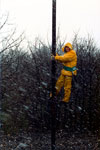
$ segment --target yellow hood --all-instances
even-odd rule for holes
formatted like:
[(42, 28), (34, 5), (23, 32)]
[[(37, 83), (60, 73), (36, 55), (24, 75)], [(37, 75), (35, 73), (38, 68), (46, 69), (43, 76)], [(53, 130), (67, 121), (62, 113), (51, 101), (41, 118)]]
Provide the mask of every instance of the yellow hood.
[(72, 44), (71, 43), (67, 43), (63, 46), (65, 47), (62, 47), (62, 51), (64, 52), (64, 49), (66, 46), (70, 48), (71, 50), (72, 48)]

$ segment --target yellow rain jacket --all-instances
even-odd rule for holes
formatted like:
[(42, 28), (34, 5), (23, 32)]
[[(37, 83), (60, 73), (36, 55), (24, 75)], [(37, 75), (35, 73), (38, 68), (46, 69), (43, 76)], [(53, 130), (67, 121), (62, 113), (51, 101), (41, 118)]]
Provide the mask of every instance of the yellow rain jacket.
[[(76, 52), (72, 49), (72, 45), (69, 43), (67, 43), (62, 49), (63, 53), (64, 51), (64, 47), (66, 46), (70, 48), (71, 50), (70, 51), (65, 53), (64, 55), (60, 56), (55, 56), (55, 59), (59, 61), (66, 67), (71, 68), (76, 67), (77, 63), (77, 57)], [(62, 69), (61, 74), (63, 75), (72, 76), (72, 72), (73, 72), (74, 76), (75, 75), (77, 74), (77, 70), (73, 71), (66, 71), (68, 70)]]
[[(61, 74), (56, 83), (56, 95), (58, 95), (58, 94), (63, 86), (64, 86), (64, 97), (62, 101), (67, 102), (69, 102), (70, 94), (71, 94), (72, 80), (72, 71), (75, 76), (77, 73), (76, 67), (77, 63), (77, 57), (76, 52), (72, 49), (72, 45), (69, 43), (67, 43), (62, 49), (63, 52), (65, 47), (66, 46), (70, 48), (70, 51), (65, 53), (64, 55), (60, 56), (55, 56), (55, 59), (59, 61), (63, 64), (64, 68), (61, 70)], [(76, 69), (73, 69), (74, 68)]]

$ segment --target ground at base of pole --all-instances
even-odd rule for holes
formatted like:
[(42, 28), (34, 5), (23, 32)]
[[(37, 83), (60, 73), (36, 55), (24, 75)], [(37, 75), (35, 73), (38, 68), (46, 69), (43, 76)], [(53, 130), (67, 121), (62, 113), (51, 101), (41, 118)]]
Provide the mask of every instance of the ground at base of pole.
[[(26, 149), (24, 150), (42, 150), (46, 149), (47, 150), (51, 150), (51, 134), (49, 133), (30, 133), (25, 132), (17, 134), (18, 135), (9, 135), (11, 134), (5, 135), (4, 132), (0, 132), (0, 149), (3, 150), (11, 150), (11, 149), (15, 150), (17, 147), (22, 146), (26, 147)], [(98, 138), (97, 136), (90, 133), (86, 134), (75, 133), (71, 133), (69, 134), (63, 130), (58, 130), (56, 134), (56, 149), (59, 150), (100, 150), (100, 147), (98, 147)]]

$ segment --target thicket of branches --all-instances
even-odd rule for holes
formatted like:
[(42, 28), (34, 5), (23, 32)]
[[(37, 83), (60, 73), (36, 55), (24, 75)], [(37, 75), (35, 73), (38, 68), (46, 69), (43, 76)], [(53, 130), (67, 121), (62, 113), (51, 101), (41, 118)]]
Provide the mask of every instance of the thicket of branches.
[[(22, 41), (22, 35), (18, 38), (14, 40), (13, 35), (14, 37), (15, 32), (14, 32), (8, 36), (1, 41), (3, 46), (0, 51), (1, 61), (0, 69), (2, 74), (1, 77), (1, 99), (2, 109), (0, 112), (0, 119), (2, 123), (4, 131), (9, 133), (16, 132), (21, 130), (25, 130), (30, 131), (37, 130), (42, 131), (50, 129), (50, 115), (49, 96), (51, 88), (51, 45), (46, 45), (40, 41), (37, 42), (37, 44), (28, 44), (27, 50), (22, 50), (24, 49), (19, 46)], [(99, 130), (100, 123), (100, 73), (99, 75), (100, 69), (100, 52), (95, 43), (93, 39), (89, 37), (88, 39), (84, 38), (78, 38), (76, 34), (73, 40), (73, 46), (77, 53), (78, 57), (78, 62), (77, 66), (78, 68), (78, 72), (77, 77), (73, 79), (72, 92), (70, 102), (65, 106), (57, 106), (57, 129), (62, 129), (63, 128), (69, 131), (79, 130), (80, 131), (86, 131), (88, 130), (95, 131)], [(63, 43), (57, 38), (57, 52), (62, 55), (61, 48), (64, 43)], [(61, 63), (57, 63), (56, 78), (60, 75), (60, 71), (62, 67)], [(63, 89), (57, 98), (57, 102), (61, 101), (63, 96)]]
[[(16, 46), (12, 49), (11, 47), (9, 50), (2, 54), (2, 116), (3, 126), (4, 130), (8, 132), (22, 130), (22, 129), (27, 130), (40, 130), (42, 131), (46, 129), (50, 129), (50, 124), (49, 103), (49, 96), (51, 83), (51, 60), (50, 56), (51, 50), (49, 46), (43, 45), (37, 44), (39, 45), (34, 45), (28, 46), (28, 51), (24, 52), (20, 47)], [(100, 55), (99, 51), (91, 38), (87, 39), (79, 39), (75, 37), (73, 41), (74, 49), (76, 50), (78, 57), (78, 73), (76, 79), (73, 80), (73, 84), (71, 98), (69, 104), (63, 108), (65, 109), (61, 111), (58, 107), (58, 115), (57, 124), (58, 122), (57, 128), (64, 128), (67, 130), (81, 130), (83, 131), (88, 129), (94, 131), (99, 129), (100, 115), (100, 73), (99, 75), (100, 69)], [(60, 74), (60, 72), (62, 65), (57, 62), (57, 78)], [(60, 102), (63, 96), (63, 92), (62, 90), (58, 98)]]

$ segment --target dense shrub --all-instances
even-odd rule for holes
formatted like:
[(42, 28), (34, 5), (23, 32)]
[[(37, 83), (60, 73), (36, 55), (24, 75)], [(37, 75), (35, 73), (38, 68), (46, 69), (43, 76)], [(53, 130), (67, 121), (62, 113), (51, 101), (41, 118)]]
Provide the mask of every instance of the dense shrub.
[[(40, 130), (42, 131), (46, 129), (50, 129), (50, 116), (49, 109), (50, 109), (48, 101), (49, 101), (49, 97), (51, 82), (51, 63), (50, 56), (51, 50), (49, 46), (43, 45), (39, 45), (35, 46), (28, 46), (28, 52), (25, 52), (21, 49), (15, 47), (15, 49), (9, 49), (9, 51), (3, 54), (2, 61), (2, 111), (5, 113), (10, 115), (9, 121), (10, 125), (8, 125), (6, 130), (6, 125), (9, 119), (3, 120), (3, 126), (6, 131), (16, 131), (24, 129), (25, 130)], [(70, 101), (67, 105), (63, 110), (59, 108), (57, 110), (58, 123), (60, 128), (64, 127), (65, 129), (76, 130), (85, 130), (89, 129), (93, 131), (97, 131), (99, 127), (100, 117), (100, 109), (99, 111), (100, 105), (100, 74), (99, 76), (100, 69), (99, 64), (100, 66), (100, 53), (96, 46), (91, 38), (87, 39), (83, 38), (81, 39), (75, 38), (73, 41), (74, 49), (76, 50), (78, 57), (78, 63), (77, 65), (78, 69), (78, 73), (77, 77), (73, 81), (72, 93)], [(57, 62), (56, 78), (60, 75), (60, 71), (63, 66)], [(63, 96), (63, 90), (57, 98), (60, 102)], [(61, 48), (61, 42), (58, 46), (58, 49)], [(60, 51), (57, 52), (60, 53)]]

